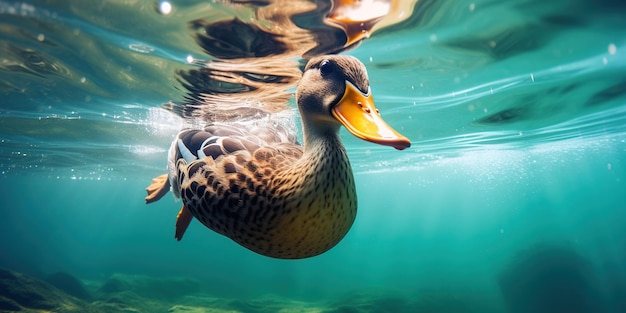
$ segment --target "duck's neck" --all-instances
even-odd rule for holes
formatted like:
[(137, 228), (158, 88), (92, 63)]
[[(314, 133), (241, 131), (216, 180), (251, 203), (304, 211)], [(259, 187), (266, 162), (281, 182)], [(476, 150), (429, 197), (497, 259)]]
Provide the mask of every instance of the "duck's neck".
[(330, 127), (304, 128), (304, 152), (303, 156), (293, 169), (298, 173), (301, 193), (297, 195), (298, 201), (304, 198), (308, 198), (313, 206), (321, 210), (331, 212), (343, 212), (341, 218), (345, 218), (348, 228), (341, 231), (347, 231), (355, 216), (357, 203), (355, 185), (351, 166), (345, 149), (339, 135), (339, 126), (335, 125)]
[[(354, 184), (352, 170), (345, 148), (341, 141), (339, 134), (339, 126), (334, 125), (329, 127), (304, 128), (304, 153), (302, 159), (295, 165), (301, 172), (303, 176), (320, 178), (327, 184), (322, 192), (330, 192), (335, 188), (346, 188), (350, 195), (354, 193)], [(305, 184), (314, 182), (321, 183), (318, 179), (308, 182), (304, 181)]]
[(339, 126), (330, 124), (323, 127), (312, 127), (310, 121), (303, 120), (303, 129), (304, 151), (305, 156), (312, 154), (319, 155), (321, 151), (335, 147), (344, 151), (345, 150), (339, 136)]

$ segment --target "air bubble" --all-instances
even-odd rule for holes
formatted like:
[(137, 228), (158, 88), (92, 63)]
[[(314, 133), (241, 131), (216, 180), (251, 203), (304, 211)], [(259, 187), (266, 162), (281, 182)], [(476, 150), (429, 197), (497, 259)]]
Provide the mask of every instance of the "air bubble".
[(611, 43), (610, 45), (609, 43), (608, 49), (608, 53), (611, 55), (615, 55), (617, 49), (615, 44)]
[(172, 10), (172, 6), (168, 1), (164, 1), (159, 4), (159, 13), (166, 15), (170, 14)]

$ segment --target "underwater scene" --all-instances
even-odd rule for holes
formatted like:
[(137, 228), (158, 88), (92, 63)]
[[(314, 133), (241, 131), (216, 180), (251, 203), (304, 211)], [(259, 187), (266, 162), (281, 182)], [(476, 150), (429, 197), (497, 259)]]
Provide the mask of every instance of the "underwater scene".
[(0, 1), (0, 312), (88, 312), (263, 313), (267, 312), (348, 313), (385, 312), (557, 313), (626, 312), (626, 2), (614, 0), (334, 0), (216, 0)]

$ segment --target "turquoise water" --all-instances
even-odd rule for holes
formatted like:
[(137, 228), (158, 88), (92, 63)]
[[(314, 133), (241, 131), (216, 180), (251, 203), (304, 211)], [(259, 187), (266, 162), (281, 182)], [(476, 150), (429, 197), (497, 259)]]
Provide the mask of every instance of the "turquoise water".
[[(145, 188), (153, 177), (164, 173), (170, 141), (184, 124), (181, 118), (160, 107), (171, 100), (179, 104), (192, 94), (182, 73), (199, 68), (201, 61), (215, 59), (200, 47), (192, 21), (214, 21), (236, 17), (253, 24), (252, 5), (172, 0), (172, 14), (159, 13), (158, 3), (147, 1), (112, 1), (98, 5), (87, 2), (17, 2), (0, 0), (0, 159), (1, 183), (0, 267), (40, 277), (59, 271), (70, 273), (94, 288), (114, 275), (191, 279), (203, 287), (197, 292), (207, 296), (247, 300), (271, 296), (305, 302), (295, 312), (373, 312), (626, 312), (626, 87), (626, 5), (617, 1), (420, 1), (387, 26), (377, 28), (358, 47), (341, 53), (356, 56), (367, 66), (376, 104), (386, 121), (412, 140), (412, 147), (404, 151), (373, 145), (341, 132), (355, 173), (360, 208), (355, 224), (343, 241), (325, 254), (305, 260), (278, 260), (260, 256), (193, 222), (182, 241), (173, 239), (175, 218), (180, 206), (170, 195), (149, 206), (144, 205)], [(192, 305), (184, 297), (167, 304)], [(257, 307), (237, 310), (244, 312), (264, 311)]]

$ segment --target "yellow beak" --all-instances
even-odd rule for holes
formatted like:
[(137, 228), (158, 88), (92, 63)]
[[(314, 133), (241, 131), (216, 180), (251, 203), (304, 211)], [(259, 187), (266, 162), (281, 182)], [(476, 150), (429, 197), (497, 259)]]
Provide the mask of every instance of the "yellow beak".
[(411, 146), (410, 140), (397, 132), (386, 123), (381, 117), (378, 110), (374, 105), (373, 98), (370, 91), (364, 94), (350, 82), (346, 81), (346, 89), (342, 98), (331, 110), (333, 116), (339, 121), (356, 137), (372, 142), (383, 145), (392, 146), (400, 151)]

